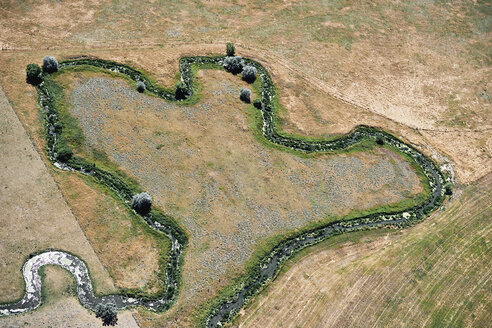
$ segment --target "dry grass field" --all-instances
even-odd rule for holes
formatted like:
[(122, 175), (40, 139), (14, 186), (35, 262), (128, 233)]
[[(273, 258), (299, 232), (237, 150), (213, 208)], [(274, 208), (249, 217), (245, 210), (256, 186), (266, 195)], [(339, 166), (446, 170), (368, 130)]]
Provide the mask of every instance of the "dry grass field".
[[(491, 245), (492, 231), (492, 174), (466, 188), (447, 204), (446, 209), (436, 214), (429, 220), (415, 227), (397, 234), (379, 232), (369, 236), (344, 236), (336, 240), (329, 240), (298, 256), (270, 286), (244, 311), (233, 326), (242, 327), (434, 327), (487, 327), (492, 319), (492, 286), (490, 266), (492, 259)], [(346, 240), (360, 238), (356, 243)]]
[(219, 289), (244, 272), (244, 265), (258, 246), (270, 238), (327, 217), (338, 217), (354, 210), (365, 210), (381, 205), (398, 203), (423, 191), (419, 179), (407, 162), (390, 150), (378, 149), (341, 156), (320, 156), (313, 158), (302, 158), (263, 146), (255, 140), (249, 107), (238, 99), (239, 89), (247, 83), (225, 72), (212, 70), (202, 70), (198, 73), (203, 87), (201, 100), (198, 105), (183, 107), (141, 94), (127, 86), (125, 82), (97, 77), (84, 73), (68, 73), (56, 78), (65, 85), (71, 105), (70, 112), (77, 119), (85, 137), (85, 144), (80, 151), (90, 155), (96, 149), (107, 154), (110, 161), (116, 163), (129, 175), (135, 177), (141, 186), (152, 194), (156, 203), (183, 224), (191, 236), (191, 245), (185, 257), (183, 273), (183, 290), (177, 305), (189, 311), (216, 294)]
[[(143, 287), (153, 291), (157, 254), (166, 242), (149, 234), (105, 192), (81, 177), (54, 170), (43, 152), (44, 137), (34, 89), (25, 83), (25, 65), (50, 54), (60, 59), (76, 55), (89, 55), (120, 61), (145, 70), (160, 83), (170, 87), (175, 81), (178, 59), (184, 55), (223, 53), (225, 41), (234, 41), (239, 54), (255, 58), (268, 68), (279, 91), (284, 131), (313, 136), (347, 132), (359, 123), (379, 126), (407, 140), (441, 163), (451, 163), (464, 196), (457, 195), (445, 211), (406, 233), (367, 237), (372, 242), (338, 246), (322, 259), (321, 247), (292, 265), (293, 275), (299, 274), (298, 263), (307, 260), (328, 287), (323, 295), (307, 288), (303, 295), (305, 302), (288, 309), (300, 325), (336, 322), (341, 326), (360, 325), (363, 315), (356, 314), (352, 322), (335, 321), (351, 315), (352, 306), (379, 316), (378, 326), (398, 325), (408, 319), (419, 325), (435, 311), (438, 319), (462, 318), (465, 327), (480, 323), (490, 311), (490, 300), (467, 305), (455, 316), (455, 294), (435, 291), (444, 312), (429, 300), (419, 304), (414, 299), (420, 295), (405, 284), (401, 293), (407, 298), (399, 300), (392, 282), (381, 278), (389, 264), (381, 260), (379, 253), (398, 258), (396, 270), (409, 276), (423, 259), (416, 256), (406, 262), (401, 256), (426, 245), (450, 230), (440, 230), (445, 223), (462, 219), (454, 216), (460, 204), (477, 211), (490, 204), (490, 194), (472, 202), (479, 189), (490, 189), (490, 177), (473, 187), (465, 187), (489, 173), (492, 167), (491, 62), (491, 7), (488, 1), (282, 1), (104, 1), (0, 0), (0, 83), (23, 126), (11, 115), (3, 126), (1, 159), (10, 170), (0, 173), (0, 208), (8, 208), (0, 216), (0, 251), (6, 255), (0, 269), (0, 302), (20, 297), (23, 285), (19, 270), (28, 253), (51, 246), (73, 251), (88, 263), (99, 291), (112, 291), (119, 287)], [(126, 108), (103, 118), (114, 123), (105, 129), (92, 124), (98, 116), (86, 116), (87, 142), (105, 149), (107, 154), (154, 195), (159, 205), (183, 221), (195, 237), (186, 253), (183, 288), (174, 307), (160, 316), (140, 310), (136, 314), (140, 326), (179, 327), (192, 325), (192, 310), (200, 298), (209, 298), (228, 281), (203, 281), (203, 276), (218, 278), (242, 272), (229, 258), (229, 270), (217, 264), (217, 254), (234, 252), (231, 232), (242, 230), (239, 206), (246, 207), (243, 199), (234, 194), (232, 170), (235, 164), (252, 171), (259, 168), (266, 174), (253, 181), (243, 179), (251, 189), (247, 195), (254, 199), (256, 187), (260, 191), (285, 190), (284, 204), (262, 199), (262, 206), (273, 205), (281, 221), (264, 220), (265, 212), (244, 211), (245, 218), (259, 216), (244, 230), (252, 233), (241, 241), (251, 246), (264, 237), (263, 230), (276, 233), (300, 226), (310, 215), (300, 215), (293, 221), (286, 220), (290, 211), (337, 215), (356, 207), (363, 208), (403, 199), (419, 191), (414, 176), (400, 159), (390, 153), (378, 151), (312, 160), (300, 159), (263, 148), (254, 140), (245, 107), (235, 99), (241, 83), (222, 72), (202, 72), (204, 101), (191, 108), (173, 106), (132, 92), (122, 81), (74, 79), (72, 102), (82, 101), (85, 90), (100, 98), (83, 100), (109, 108), (114, 105), (103, 93), (125, 94), (133, 114)], [(61, 284), (53, 295), (54, 304), (18, 318), (0, 319), (0, 325), (35, 325), (51, 316), (54, 326), (97, 321), (70, 296), (59, 294), (71, 283), (55, 269), (47, 275)], [(443, 273), (443, 285), (462, 284), (460, 291), (480, 296), (485, 287), (472, 288), (462, 283), (459, 269), (446, 271), (442, 264), (421, 279), (421, 294), (432, 292), (434, 274)], [(306, 194), (299, 198), (296, 180), (280, 173), (283, 166), (297, 171), (298, 183), (309, 172), (329, 171), (335, 189), (325, 194), (313, 185), (328, 182), (319, 180), (303, 186)], [(265, 321), (264, 312), (257, 311), (259, 301), (276, 314), (274, 297), (262, 296), (245, 312), (243, 326)], [(184, 160), (190, 169), (198, 159), (205, 165), (198, 176), (172, 176), (171, 169)], [(237, 136), (214, 150), (204, 132)], [(451, 263), (455, 245), (446, 241), (435, 253)], [(366, 280), (357, 280), (357, 273), (382, 290), (358, 291)], [(471, 263), (481, 269), (490, 264), (490, 257), (476, 256)], [(380, 172), (387, 169), (394, 175), (373, 179), (364, 172)], [(373, 264), (363, 262), (366, 256), (374, 261), (375, 278), (363, 270)], [(267, 291), (286, 289), (281, 282), (287, 272)], [(329, 282), (322, 272), (338, 274), (339, 280)], [(144, 110), (149, 106), (165, 110), (170, 117), (163, 118), (160, 111)], [(124, 139), (114, 138), (114, 134), (136, 141), (121, 148)], [(333, 317), (326, 318), (324, 304), (331, 304)], [(475, 232), (485, 235), (491, 228), (485, 225)], [(345, 268), (351, 275), (349, 279), (336, 271)], [(344, 166), (349, 173), (347, 182), (339, 169)], [(360, 188), (344, 197), (355, 182)], [(199, 201), (211, 203), (201, 213)], [(460, 240), (474, 242), (471, 232)], [(65, 319), (55, 314), (62, 309), (68, 313)], [(343, 294), (351, 283), (355, 294)], [(40, 219), (50, 218), (50, 226), (40, 224)], [(191, 128), (175, 122), (183, 117)], [(117, 126), (114, 120), (123, 118), (126, 125)], [(20, 199), (27, 199), (22, 206), (11, 205)], [(214, 115), (199, 117), (199, 109)], [(33, 150), (23, 127), (39, 152)], [(212, 112), (229, 104), (228, 111)], [(214, 217), (222, 218), (219, 225), (211, 221)], [(483, 314), (472, 319), (472, 310)], [(255, 161), (243, 161), (246, 153)], [(458, 250), (472, 254), (464, 245)], [(38, 156), (45, 160), (51, 176)], [(14, 192), (3, 193), (4, 185)], [(200, 157), (190, 149), (200, 149)], [(136, 159), (146, 161), (132, 166)], [(245, 251), (240, 260), (248, 260)], [(330, 288), (340, 288), (335, 295)], [(189, 153), (176, 153), (177, 148)]]
[[(489, 68), (491, 61), (490, 3), (486, 1), (393, 1), (381, 0), (366, 2), (345, 0), (323, 1), (212, 1), (139, 1), (121, 0), (108, 2), (94, 1), (4, 1), (0, 5), (3, 18), (0, 22), (0, 41), (5, 53), (25, 54), (34, 51), (41, 57), (57, 49), (70, 50), (70, 54), (85, 54), (93, 48), (106, 49), (104, 58), (114, 57), (114, 50), (144, 48), (165, 49), (165, 57), (149, 55), (134, 61), (160, 77), (169, 66), (174, 72), (179, 55), (169, 58), (175, 46), (185, 45), (177, 52), (202, 54), (210, 49), (222, 52), (224, 41), (235, 40), (240, 52), (266, 61), (281, 89), (284, 104), (293, 103), (288, 113), (292, 130), (307, 134), (345, 132), (351, 128), (354, 120), (337, 120), (332, 109), (341, 105), (330, 100), (329, 94), (355, 105), (353, 109), (375, 114), (376, 120), (387, 118), (379, 124), (417, 143), (430, 146), (451, 159), (457, 166), (457, 174), (462, 182), (470, 182), (485, 174), (492, 163), (490, 137), (491, 130), (490, 99), (492, 74)], [(319, 88), (322, 93), (320, 101), (312, 101), (311, 91), (303, 90), (306, 83)], [(129, 60), (137, 58), (128, 50), (123, 58)]]
[(56, 176), (58, 183), (68, 203), (78, 220), (96, 254), (104, 266), (109, 272), (117, 288), (139, 288), (154, 293), (160, 290), (159, 285), (162, 281), (157, 277), (159, 253), (166, 254), (169, 247), (167, 239), (149, 229), (140, 219), (126, 209), (94, 182), (75, 173), (60, 173)]

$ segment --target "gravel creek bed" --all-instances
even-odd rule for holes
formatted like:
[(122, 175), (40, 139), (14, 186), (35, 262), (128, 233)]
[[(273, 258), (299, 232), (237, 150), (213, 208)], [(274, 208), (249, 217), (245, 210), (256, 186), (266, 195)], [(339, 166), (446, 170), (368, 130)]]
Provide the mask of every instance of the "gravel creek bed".
[[(303, 140), (284, 134), (276, 129), (274, 99), (276, 95), (270, 75), (262, 65), (255, 61), (245, 58), (245, 62), (256, 67), (261, 84), (261, 113), (263, 120), (262, 134), (269, 142), (298, 151), (310, 153), (319, 152), (342, 151), (365, 140), (376, 140), (408, 156), (418, 165), (428, 182), (431, 195), (420, 204), (402, 211), (377, 213), (342, 221), (337, 221), (306, 231), (282, 241), (246, 275), (230, 294), (217, 299), (208, 315), (201, 324), (208, 327), (217, 327), (232, 319), (238, 311), (274, 277), (285, 261), (298, 251), (332, 236), (352, 231), (384, 227), (406, 227), (421, 221), (433, 211), (440, 207), (444, 199), (444, 177), (438, 166), (416, 149), (392, 135), (373, 127), (360, 126), (343, 136), (330, 140)], [(174, 219), (157, 209), (142, 217), (151, 228), (164, 232), (171, 239), (172, 245), (165, 270), (163, 293), (153, 297), (124, 294), (117, 294), (98, 297), (93, 294), (92, 283), (85, 263), (74, 255), (57, 250), (49, 250), (43, 253), (32, 255), (23, 265), (23, 273), (26, 284), (26, 292), (23, 298), (17, 302), (0, 305), (0, 316), (22, 313), (37, 308), (41, 302), (41, 280), (37, 270), (44, 265), (52, 264), (61, 266), (73, 274), (77, 282), (78, 296), (81, 304), (93, 311), (98, 303), (113, 301), (119, 310), (134, 306), (142, 306), (155, 311), (167, 310), (174, 302), (181, 283), (182, 250), (188, 245), (187, 235)], [(42, 83), (37, 87), (40, 105), (46, 112), (48, 154), (56, 167), (76, 171), (93, 176), (114, 191), (127, 207), (135, 191), (121, 179), (81, 158), (69, 155), (61, 157), (64, 141), (61, 137), (59, 116), (56, 110), (54, 97), (56, 83), (45, 73)], [(166, 100), (175, 100), (174, 94), (156, 85), (143, 74), (126, 65), (98, 59), (81, 58), (60, 62), (60, 68), (82, 65), (88, 65), (124, 74), (136, 81), (144, 82), (148, 91)], [(192, 96), (192, 64), (221, 66), (224, 57), (198, 57), (183, 57), (180, 61), (181, 79), (188, 89), (188, 96)], [(141, 110), (157, 106), (164, 119), (167, 111), (177, 110), (175, 106), (150, 97), (143, 98), (137, 92), (123, 91), (127, 98), (138, 103)], [(96, 116), (94, 121), (80, 123), (90, 143), (109, 143), (111, 136), (101, 137), (105, 118)], [(80, 97), (97, 93), (97, 101), (115, 102), (114, 95), (109, 91), (100, 93), (101, 84), (108, 83), (103, 79), (93, 79), (77, 91)], [(180, 107), (181, 115), (192, 121), (207, 111), (213, 111), (213, 104), (203, 104), (193, 107)], [(318, 185), (330, 185), (330, 181), (323, 181), (323, 177), (309, 176), (310, 181), (291, 173), (288, 177), (290, 183), (300, 186), (307, 184)], [(216, 197), (217, 189), (210, 182), (206, 188), (207, 197), (195, 200), (197, 209), (205, 208), (211, 197)], [(115, 151), (110, 155), (121, 165), (130, 165), (133, 159), (131, 154)], [(311, 218), (326, 213), (323, 207), (296, 216), (292, 221), (299, 224), (288, 228), (303, 226), (297, 217)], [(183, 179), (196, 179), (194, 172), (176, 173), (170, 176), (179, 183)], [(250, 203), (251, 210), (260, 221), (269, 210)], [(264, 230), (286, 228), (271, 218), (263, 222)], [(332, 168), (342, 170), (347, 164), (345, 158), (331, 161)], [(200, 227), (194, 226), (192, 220), (184, 218), (185, 227), (200, 235)], [(267, 155), (258, 147), (257, 155), (263, 159), (263, 166), (267, 167), (272, 164)], [(219, 236), (226, 243), (241, 243), (246, 241), (232, 237)], [(223, 260), (224, 255), (203, 262), (205, 267)], [(233, 87), (225, 85), (218, 93), (236, 92)], [(238, 228), (248, 228), (248, 218), (244, 217)], [(405, 165), (399, 165), (399, 171), (408, 174), (409, 170)], [(394, 180), (397, 186), (404, 186), (404, 179)], [(339, 194), (332, 202), (344, 201), (343, 195)], [(236, 183), (231, 192), (238, 192), (242, 189)], [(192, 149), (183, 149), (191, 158), (194, 154)], [(307, 169), (311, 165), (304, 159), (299, 159)], [(267, 216), (279, 217), (278, 213), (271, 210)], [(122, 87), (116, 83), (105, 89)], [(83, 109), (75, 103), (75, 111)], [(380, 171), (388, 171), (388, 167), (381, 167)], [(356, 168), (358, 164), (354, 162), (351, 168)], [(156, 189), (148, 192), (163, 192)], [(359, 171), (365, 167), (359, 164)], [(376, 165), (388, 165), (382, 162)]]

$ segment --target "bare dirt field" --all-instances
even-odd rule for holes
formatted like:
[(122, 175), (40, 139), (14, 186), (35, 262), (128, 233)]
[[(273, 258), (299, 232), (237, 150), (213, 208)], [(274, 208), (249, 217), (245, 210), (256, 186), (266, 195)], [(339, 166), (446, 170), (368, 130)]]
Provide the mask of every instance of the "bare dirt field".
[(436, 214), (429, 220), (399, 234), (392, 233), (382, 237), (364, 237), (357, 243), (331, 240), (316, 246), (314, 251), (300, 255), (284, 271), (241, 315), (234, 326), (243, 327), (442, 327), (485, 327), (492, 317), (491, 309), (492, 303), (490, 291), (492, 287), (490, 267), (492, 256), (490, 242), (491, 238), (492, 192), (492, 175), (489, 175), (468, 187), (447, 205), (446, 209)]
[[(125, 62), (148, 71), (158, 81), (170, 87), (174, 81), (178, 59), (184, 55), (223, 53), (225, 41), (235, 41), (237, 52), (257, 59), (268, 68), (281, 96), (283, 128), (287, 131), (305, 135), (327, 135), (346, 132), (359, 123), (379, 126), (409, 141), (439, 162), (453, 164), (458, 184), (468, 184), (488, 174), (492, 169), (491, 52), (490, 4), (486, 1), (336, 1), (215, 1), (211, 2), (193, 1), (166, 2), (158, 1), (22, 1), (4, 0), (0, 5), (0, 83), (33, 142), (43, 158), (44, 137), (33, 88), (25, 83), (25, 67), (28, 62), (39, 62), (46, 54), (60, 58), (83, 54)], [(47, 194), (57, 199), (62, 196), (44, 180), (16, 174), (31, 184), (20, 184), (4, 171), (5, 183), (18, 185), (13, 198), (2, 192), (0, 202), (8, 202), (8, 221), (0, 226), (0, 236), (8, 232), (11, 242), (0, 244), (0, 251), (12, 242), (22, 254), (9, 257), (0, 274), (18, 281), (12, 282), (0, 279), (13, 290), (1, 288), (0, 301), (13, 299), (21, 295), (21, 276), (16, 276), (25, 256), (32, 251), (53, 245), (65, 246), (63, 237), (34, 230), (47, 228), (35, 222), (28, 228), (29, 234), (12, 234), (11, 225), (25, 229), (12, 213), (18, 213), (12, 201)], [(77, 201), (108, 197), (93, 187), (61, 176), (54, 169), (53, 174), (83, 228), (101, 259), (75, 250), (78, 246), (71, 242), (65, 249), (73, 251), (87, 261), (95, 276), (102, 263), (112, 270), (117, 286), (127, 286), (151, 281), (155, 270), (139, 270), (139, 279), (124, 274), (122, 268), (138, 268), (138, 255), (125, 264), (107, 255), (105, 260), (101, 252), (116, 252), (116, 247), (99, 248), (95, 239), (117, 233), (119, 240), (128, 229), (104, 230), (102, 222), (92, 223), (96, 212), (77, 206)], [(26, 208), (54, 220), (50, 227), (71, 236), (83, 233), (73, 231), (65, 216), (69, 211), (64, 202), (39, 199), (26, 203)], [(143, 326), (183, 326), (183, 321), (191, 326), (189, 314), (178, 304), (167, 313), (156, 316), (141, 310), (139, 323)], [(9, 145), (16, 144), (2, 152), (2, 162), (10, 153), (21, 154), (24, 146), (16, 143), (23, 138), (10, 131), (23, 131), (21, 126), (10, 130), (10, 122), (6, 127)], [(108, 274), (104, 273), (98, 280), (101, 290), (114, 288)], [(142, 247), (155, 245), (151, 238), (141, 239), (136, 238)], [(69, 191), (72, 182), (86, 192), (81, 195)], [(398, 252), (401, 248), (398, 239), (386, 248)], [(423, 237), (430, 222), (416, 228)], [(487, 259), (476, 258), (473, 262), (483, 266)], [(111, 223), (118, 219), (106, 208)], [(335, 312), (348, 311), (344, 302)], [(145, 263), (150, 264), (155, 253), (154, 248)], [(443, 296), (443, 302), (454, 297), (451, 293)], [(57, 217), (63, 217), (63, 226), (58, 226)], [(91, 253), (90, 245), (80, 248)], [(29, 163), (29, 171), (38, 166)], [(153, 143), (159, 136), (150, 136)], [(329, 271), (330, 262), (324, 268)]]

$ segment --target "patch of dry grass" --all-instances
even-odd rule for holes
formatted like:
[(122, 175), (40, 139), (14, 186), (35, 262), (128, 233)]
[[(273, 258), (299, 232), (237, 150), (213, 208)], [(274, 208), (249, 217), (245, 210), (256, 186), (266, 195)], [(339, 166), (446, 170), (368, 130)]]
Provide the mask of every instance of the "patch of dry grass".
[(190, 247), (186, 254), (183, 272), (183, 290), (176, 305), (188, 312), (204, 300), (212, 296), (232, 278), (244, 273), (244, 265), (258, 245), (273, 236), (301, 228), (306, 224), (345, 214), (352, 210), (362, 210), (411, 198), (423, 190), (417, 175), (403, 158), (388, 150), (381, 149), (344, 155), (303, 158), (265, 147), (255, 139), (253, 121), (250, 115), (251, 107), (239, 101), (239, 91), (246, 83), (224, 71), (202, 70), (198, 73), (202, 86), (202, 100), (196, 106), (181, 106), (143, 95), (128, 87), (125, 82), (106, 78), (94, 77), (94, 73), (64, 73), (56, 78), (67, 87), (67, 96), (71, 102), (70, 112), (77, 120), (85, 135), (85, 145), (79, 150), (91, 156), (94, 148), (103, 153), (154, 196), (155, 203), (185, 226), (191, 237)]
[[(487, 141), (491, 136), (490, 106), (491, 89), (491, 37), (490, 4), (486, 1), (395, 1), (381, 0), (368, 2), (354, 1), (254, 1), (181, 1), (177, 2), (147, 1), (70, 1), (56, 2), (47, 1), (9, 1), (1, 3), (0, 39), (4, 48), (22, 51), (23, 47), (34, 49), (47, 48), (72, 49), (72, 53), (86, 53), (89, 48), (110, 48), (155, 47), (154, 50), (164, 49), (166, 63), (156, 60), (152, 54), (139, 58), (133, 54), (124, 54), (125, 58), (141, 64), (160, 77), (170, 63), (174, 70), (176, 57), (170, 60), (167, 55), (177, 43), (189, 52), (199, 51), (199, 55), (214, 45), (223, 54), (225, 41), (235, 41), (239, 52), (267, 60), (277, 83), (311, 84), (321, 89), (325, 100), (328, 93), (347, 100), (384, 119), (380, 125), (421, 144), (427, 143), (457, 163), (457, 173), (462, 182), (473, 181), (488, 172), (492, 162), (492, 146)], [(353, 122), (334, 115), (327, 99), (305, 111), (302, 106), (289, 116), (300, 118), (305, 122), (314, 122), (316, 118), (329, 117), (321, 127), (321, 134), (332, 133), (338, 128), (351, 129)], [(456, 132), (416, 135), (404, 127)], [(299, 125), (306, 134), (312, 126), (292, 120), (292, 126)], [(472, 157), (463, 159), (459, 148), (471, 148), (467, 155)], [(295, 88), (297, 102), (302, 104), (302, 89)], [(474, 134), (471, 142), (463, 135), (456, 137), (457, 132)], [(293, 98), (282, 89), (280, 95)], [(111, 50), (105, 57), (115, 56)]]
[(56, 178), (62, 191), (98, 257), (109, 272), (117, 288), (141, 289), (152, 294), (161, 290), (162, 284), (158, 275), (159, 269), (158, 264), (160, 254), (166, 254), (169, 247), (169, 242), (167, 237), (151, 230), (143, 223), (141, 219), (130, 212), (94, 182), (87, 178), (75, 173), (58, 172)]

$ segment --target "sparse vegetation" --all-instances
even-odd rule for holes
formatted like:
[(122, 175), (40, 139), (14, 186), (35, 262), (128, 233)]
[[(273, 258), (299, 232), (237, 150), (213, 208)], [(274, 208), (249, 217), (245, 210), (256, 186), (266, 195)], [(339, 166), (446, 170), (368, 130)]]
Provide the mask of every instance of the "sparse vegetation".
[(251, 65), (246, 65), (243, 70), (242, 73), (242, 79), (247, 82), (249, 83), (253, 83), (256, 79), (256, 77), (257, 71), (255, 67)]
[(58, 71), (58, 62), (55, 57), (49, 56), (47, 56), (43, 58), (43, 71), (47, 73), (52, 73)]
[(240, 99), (246, 103), (250, 103), (251, 101), (251, 94), (252, 96), (251, 90), (246, 88), (242, 88), (240, 91)]
[(235, 47), (233, 43), (229, 42), (226, 45), (226, 52), (227, 56), (234, 56), (235, 54)]

